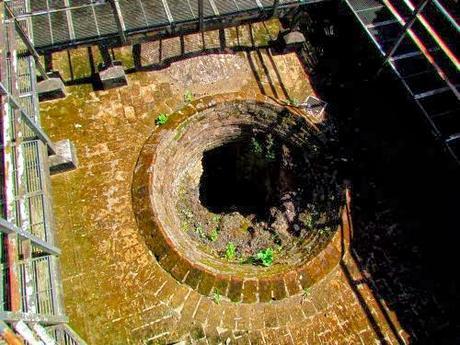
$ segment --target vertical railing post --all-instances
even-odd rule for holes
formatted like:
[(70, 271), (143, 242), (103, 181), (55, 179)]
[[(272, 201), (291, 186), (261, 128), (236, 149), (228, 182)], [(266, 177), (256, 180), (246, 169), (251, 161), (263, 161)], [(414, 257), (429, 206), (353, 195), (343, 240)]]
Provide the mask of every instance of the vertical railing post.
[(122, 44), (126, 44), (127, 40), (125, 33), (126, 29), (124, 21), (118, 0), (111, 0), (110, 3), (112, 7), (115, 19), (118, 29), (120, 37)]
[(38, 53), (30, 40), (28, 36), (24, 31), (17, 20), (14, 13), (11, 9), (7, 3), (3, 2), (6, 12), (9, 18), (14, 24), (16, 32), (21, 39), (30, 55), (32, 56), (35, 61), (36, 67), (39, 71), (41, 75), (44, 79), (49, 79), (45, 69), (41, 63), (39, 54)]
[(280, 1), (278, 0), (274, 0), (273, 5), (273, 9), (272, 16), (276, 16)]
[(200, 32), (203, 32), (204, 30), (204, 0), (198, 0), (198, 8), (199, 24), (199, 28)]

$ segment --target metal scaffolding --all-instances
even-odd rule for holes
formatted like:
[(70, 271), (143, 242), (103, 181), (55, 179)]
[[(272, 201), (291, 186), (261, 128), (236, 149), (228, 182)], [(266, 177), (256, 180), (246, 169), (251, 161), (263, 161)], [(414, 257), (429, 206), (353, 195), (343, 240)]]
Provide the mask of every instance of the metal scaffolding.
[(414, 3), (410, 0), (345, 0), (384, 59), (384, 63), (390, 67), (407, 90), (414, 101), (421, 110), (430, 126), (435, 137), (440, 140), (456, 161), (460, 164), (460, 107), (458, 42), (460, 41), (460, 28), (456, 21), (440, 0), (418, 1)]
[(165, 35), (186, 31), (201, 29), (214, 25), (230, 25), (234, 19), (250, 19), (265, 18), (272, 15), (275, 11), (323, 1), (325, 0), (187, 0), (183, 1), (167, 0), (114, 0), (100, 1), (82, 0), (78, 1), (72, 0), (55, 1), (47, 0), (34, 0), (29, 11), (15, 11), (18, 18), (31, 18), (32, 28), (31, 35), (37, 50), (41, 52), (63, 49), (82, 44), (89, 44), (102, 40), (114, 40), (121, 44), (126, 43), (130, 38), (142, 33), (153, 32)]
[[(85, 344), (66, 327), (67, 318), (64, 314), (58, 256), (60, 252), (54, 241), (54, 229), (50, 190), (48, 155), (55, 153), (54, 145), (42, 129), (40, 125), (38, 98), (36, 90), (37, 77), (35, 70), (43, 71), (42, 77), (46, 78), (43, 67), (37, 65), (38, 57), (33, 45), (28, 39), (32, 26), (31, 20), (27, 18), (17, 19), (9, 7), (9, 3), (2, 2), (0, 10), (1, 19), (0, 30), (0, 78), (1, 122), (0, 173), (4, 182), (1, 192), (0, 205), (2, 213), (0, 219), (0, 235), (2, 242), (0, 254), (1, 264), (1, 293), (0, 318), (28, 343), (50, 343), (46, 336), (53, 338), (60, 344)], [(29, 10), (25, 1), (14, 1), (16, 11), (25, 13)], [(67, 338), (76, 340), (71, 342)], [(45, 329), (52, 326), (50, 330)]]

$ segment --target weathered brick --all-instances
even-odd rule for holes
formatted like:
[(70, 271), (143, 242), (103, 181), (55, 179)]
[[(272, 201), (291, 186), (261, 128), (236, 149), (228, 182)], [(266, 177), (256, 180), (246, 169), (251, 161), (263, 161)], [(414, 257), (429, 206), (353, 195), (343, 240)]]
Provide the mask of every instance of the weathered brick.
[(213, 291), (218, 293), (223, 296), (227, 296), (228, 287), (229, 285), (230, 277), (219, 275), (217, 275), (215, 280), (214, 285)]
[(190, 264), (186, 261), (183, 259), (179, 259), (176, 263), (176, 264), (172, 269), (170, 272), (173, 277), (180, 282), (184, 282), (183, 281), (191, 268)]
[(293, 271), (288, 273), (284, 275), (284, 279), (287, 290), (288, 290), (289, 296), (292, 296), (297, 294), (301, 292), (301, 287), (298, 278), (297, 272)]
[(272, 278), (272, 284), (273, 298), (276, 300), (280, 300), (286, 297), (287, 297), (287, 293), (286, 288), (283, 277), (284, 276), (280, 275), (279, 276)]
[(242, 294), (243, 280), (240, 278), (236, 277), (232, 277), (229, 284), (228, 293), (227, 295), (230, 300), (234, 302), (240, 302), (242, 299)]
[(213, 288), (215, 280), (215, 276), (208, 272), (202, 272), (202, 278), (198, 286), (198, 291), (205, 296), (210, 295), (213, 290)]
[(198, 286), (203, 277), (203, 273), (199, 270), (195, 268), (192, 267), (189, 272), (189, 273), (186, 278), (185, 283), (187, 284), (194, 289), (196, 289)]
[(246, 279), (243, 283), (242, 294), (242, 301), (245, 303), (252, 303), (257, 302), (258, 281), (254, 279), (248, 280), (250, 279)]
[(259, 279), (258, 289), (259, 297), (259, 301), (262, 302), (268, 302), (272, 300), (272, 284), (271, 280), (270, 280), (266, 278), (262, 279)]

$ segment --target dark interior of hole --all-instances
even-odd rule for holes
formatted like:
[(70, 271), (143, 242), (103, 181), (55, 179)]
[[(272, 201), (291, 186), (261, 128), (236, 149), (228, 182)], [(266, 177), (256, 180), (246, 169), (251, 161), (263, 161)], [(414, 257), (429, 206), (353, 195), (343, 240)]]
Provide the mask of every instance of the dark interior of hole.
[[(284, 192), (282, 186), (287, 184), (280, 181), (287, 176), (282, 171), (283, 156), (280, 152), (282, 146), (273, 139), (273, 145), (267, 144), (267, 136), (262, 135), (257, 138), (253, 136), (245, 137), (205, 152), (202, 159), (203, 172), (200, 182), (200, 203), (213, 213), (221, 213), (238, 212), (245, 216), (253, 214), (261, 220), (267, 216), (270, 208), (279, 204), (280, 194)], [(294, 188), (297, 182), (297, 178), (291, 178), (289, 188)], [(254, 140), (258, 143), (259, 147), (255, 149)]]
[(253, 155), (246, 149), (250, 144), (249, 140), (241, 140), (243, 141), (232, 142), (211, 150), (204, 153), (202, 161), (203, 167), (203, 173), (200, 183), (200, 200), (203, 206), (207, 207), (212, 212), (217, 213), (237, 211), (244, 215), (255, 213), (262, 216), (270, 206), (273, 201), (276, 181), (274, 181), (276, 173), (274, 164), (267, 164), (257, 168), (243, 164), (252, 158), (259, 159)]

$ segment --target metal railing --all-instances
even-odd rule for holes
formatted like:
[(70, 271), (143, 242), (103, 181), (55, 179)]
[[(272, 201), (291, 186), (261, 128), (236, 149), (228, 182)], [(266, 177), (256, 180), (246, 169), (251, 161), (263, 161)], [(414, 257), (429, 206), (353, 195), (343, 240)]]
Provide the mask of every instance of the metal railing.
[(3, 244), (0, 253), (0, 319), (13, 326), (23, 321), (23, 335), (16, 329), (24, 340), (31, 334), (39, 338), (46, 337), (39, 325), (56, 325), (55, 331), (59, 338), (55, 338), (58, 344), (85, 344), (66, 324), (67, 319), (63, 311), (63, 306), (58, 257), (60, 250), (55, 247), (48, 164), (48, 154), (54, 152), (54, 145), (40, 127), (38, 99), (36, 89), (37, 77), (36, 72), (39, 59), (32, 42), (28, 40), (32, 35), (30, 18), (16, 19), (8, 5), (13, 5), (16, 13), (26, 13), (30, 8), (29, 0), (18, 0), (0, 3), (0, 126), (0, 175), (2, 182), (0, 206), (0, 239)]

